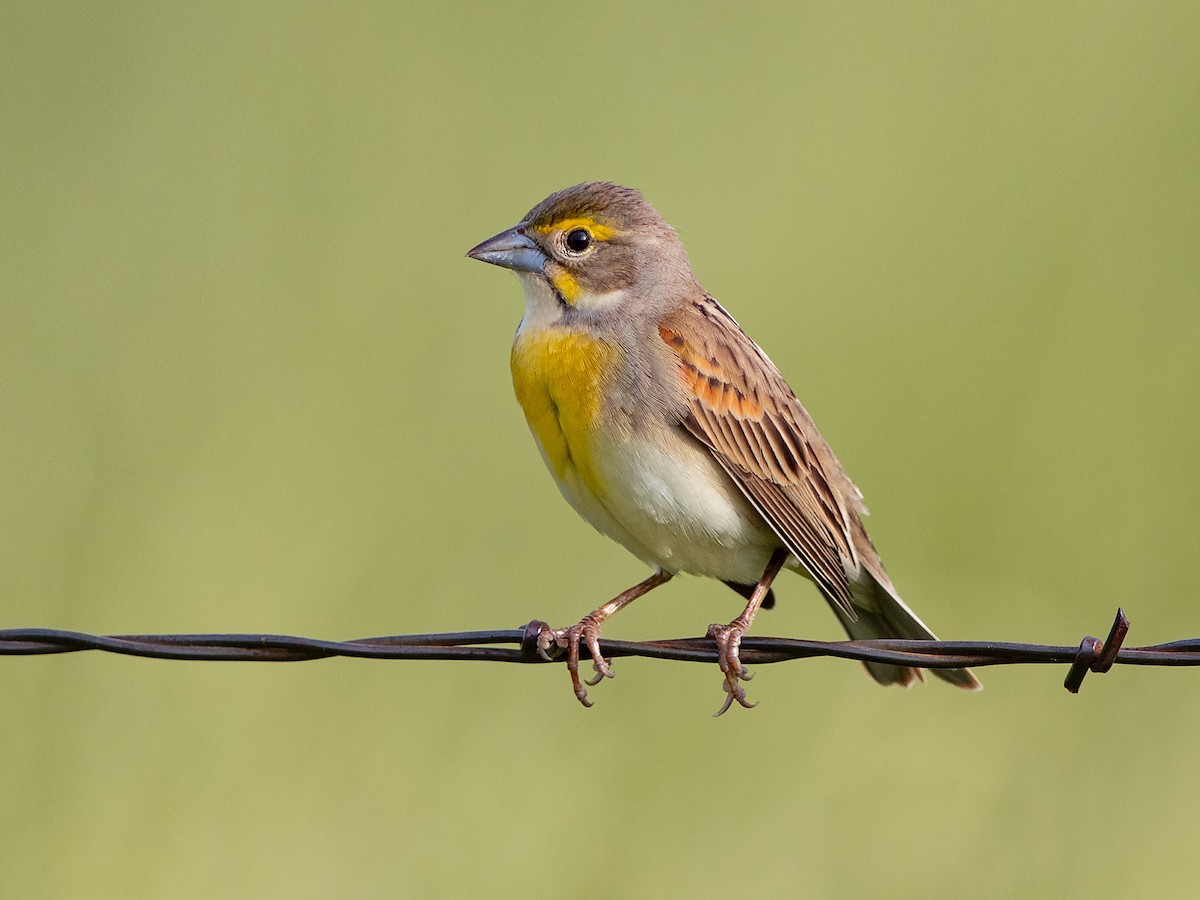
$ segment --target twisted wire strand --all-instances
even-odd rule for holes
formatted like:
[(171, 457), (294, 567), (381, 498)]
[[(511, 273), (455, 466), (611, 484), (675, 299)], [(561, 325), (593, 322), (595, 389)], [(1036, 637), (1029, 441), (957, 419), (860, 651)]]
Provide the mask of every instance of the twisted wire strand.
[[(537, 636), (549, 626), (537, 619), (520, 629), (397, 635), (336, 641), (272, 634), (186, 634), (100, 635), (46, 628), (0, 629), (0, 655), (45, 655), (89, 650), (163, 659), (280, 662), (334, 658), (461, 660), (541, 664), (561, 661), (544, 657), (537, 649)], [(1078, 646), (988, 641), (937, 641), (885, 640), (828, 642), (777, 637), (747, 637), (741, 643), (741, 660), (748, 664), (768, 664), (797, 659), (829, 657), (931, 668), (979, 667), (1021, 664), (1069, 664), (1065, 687), (1075, 693), (1087, 672), (1107, 672), (1113, 665), (1200, 666), (1200, 637), (1141, 647), (1121, 647), (1130, 623), (1120, 609), (1106, 640), (1086, 636)], [(601, 639), (601, 650), (606, 657), (635, 657), (710, 663), (717, 661), (716, 644), (707, 636), (637, 642)]]

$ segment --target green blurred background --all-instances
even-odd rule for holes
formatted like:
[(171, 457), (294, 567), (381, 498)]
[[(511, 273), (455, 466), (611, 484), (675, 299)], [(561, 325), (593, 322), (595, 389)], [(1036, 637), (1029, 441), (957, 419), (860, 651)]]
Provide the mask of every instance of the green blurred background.
[[(510, 391), (506, 353), (523, 302), (514, 278), (461, 256), (556, 188), (599, 177), (637, 185), (680, 230), (703, 282), (765, 346), (807, 404), (872, 504), (871, 530), (903, 595), (943, 637), (1074, 643), (1127, 607), (1133, 645), (1200, 635), (1194, 562), (1200, 530), (1200, 252), (1200, 16), (1194, 3), (780, 3), (738, 11), (721, 4), (250, 4), (5, 4), (0, 15), (0, 624), (107, 632), (267, 631), (326, 637), (517, 626), (536, 616), (564, 625), (645, 574), (643, 566), (577, 519), (546, 476)], [(854, 663), (826, 660), (761, 667), (750, 689), (760, 708), (709, 718), (723, 696), (715, 667), (622, 660), (584, 712), (557, 667), (346, 661), (283, 665), (166, 662), (93, 655), (1, 659), (0, 868), (7, 897), (397, 896), (483, 894), (1071, 897), (1172, 895), (1199, 877), (1197, 672), (1122, 668), (1067, 695), (1059, 666), (985, 669), (986, 691), (972, 697), (935, 682), (907, 692), (877, 688)], [(632, 639), (697, 634), (741, 608), (725, 588), (684, 578), (618, 616), (609, 635)], [(755, 633), (836, 638), (837, 625), (810, 585), (790, 577)]]

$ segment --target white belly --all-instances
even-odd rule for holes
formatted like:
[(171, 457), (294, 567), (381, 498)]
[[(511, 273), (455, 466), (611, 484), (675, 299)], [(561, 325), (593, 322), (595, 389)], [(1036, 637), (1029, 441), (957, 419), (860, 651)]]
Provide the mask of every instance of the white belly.
[(761, 577), (770, 555), (781, 543), (707, 451), (677, 432), (663, 430), (654, 442), (638, 436), (593, 445), (591, 457), (604, 493), (602, 497), (594, 496), (571, 471), (559, 484), (564, 496), (585, 519), (647, 563), (670, 573), (692, 573), (740, 583), (754, 583)]

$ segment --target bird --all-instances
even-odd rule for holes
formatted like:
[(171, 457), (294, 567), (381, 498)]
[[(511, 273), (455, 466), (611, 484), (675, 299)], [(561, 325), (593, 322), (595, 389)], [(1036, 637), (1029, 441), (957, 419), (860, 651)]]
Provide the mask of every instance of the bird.
[[(515, 271), (526, 301), (509, 358), (514, 390), (541, 455), (564, 498), (582, 518), (648, 565), (653, 573), (566, 628), (544, 628), (537, 641), (543, 656), (565, 654), (575, 698), (591, 707), (587, 689), (614, 675), (599, 646), (603, 625), (614, 613), (681, 573), (710, 577), (730, 586), (747, 600), (744, 611), (729, 623), (711, 625), (725, 695), (719, 716), (734, 704), (751, 707), (742, 683), (751, 677), (739, 659), (740, 644), (760, 608), (774, 604), (773, 581), (784, 568), (812, 580), (851, 639), (937, 639), (900, 597), (863, 525), (864, 499), (778, 368), (698, 281), (679, 235), (637, 189), (597, 180), (551, 193), (517, 223), (467, 251), (466, 257)], [(906, 686), (923, 679), (919, 669), (891, 663), (865, 662), (875, 682)], [(982, 685), (967, 668), (933, 668), (934, 675), (963, 689), (978, 690)], [(584, 683), (579, 673), (580, 643), (586, 647), (596, 673)]]

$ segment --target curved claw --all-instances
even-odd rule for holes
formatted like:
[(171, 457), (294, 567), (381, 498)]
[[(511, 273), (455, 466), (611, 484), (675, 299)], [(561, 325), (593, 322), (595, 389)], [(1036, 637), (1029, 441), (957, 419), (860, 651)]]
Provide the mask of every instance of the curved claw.
[(731, 683), (727, 680), (723, 687), (726, 697), (720, 709), (712, 715), (719, 717), (725, 714), (731, 707), (735, 701), (744, 708), (749, 709), (756, 707), (758, 702), (749, 702), (743, 689), (734, 682), (731, 690)]
[(586, 708), (590, 708), (593, 706), (593, 702), (588, 698), (587, 690), (580, 684), (578, 680), (574, 680), (573, 684), (575, 696), (582, 705)]
[(748, 701), (744, 690), (737, 682), (751, 680), (753, 675), (741, 665), (739, 655), (740, 643), (747, 626), (738, 619), (728, 625), (714, 624), (708, 630), (708, 636), (716, 640), (718, 651), (718, 663), (725, 680), (723, 687), (727, 695), (721, 708), (715, 715), (723, 715), (735, 701), (744, 708), (752, 708), (758, 704)]
[(593, 667), (596, 673), (594, 679), (588, 681), (589, 685), (594, 686), (605, 678), (613, 678), (614, 674), (611, 670), (608, 660), (603, 657), (600, 649), (599, 642), (601, 635), (601, 628), (599, 622), (595, 621), (591, 615), (581, 621), (583, 636), (593, 661)]
[[(559, 655), (558, 651), (566, 647), (565, 629), (555, 629), (545, 626), (539, 633), (537, 639), (537, 653), (548, 662), (553, 662)], [(550, 653), (552, 647), (555, 651), (554, 655)]]
[[(588, 698), (587, 687), (593, 687), (606, 678), (614, 677), (608, 662), (601, 654), (599, 643), (601, 632), (600, 624), (588, 615), (576, 625), (561, 629), (547, 629), (540, 634), (538, 640), (538, 652), (549, 661), (556, 659), (558, 654), (552, 656), (547, 652), (553, 647), (566, 650), (567, 666), (575, 696), (583, 706), (590, 708), (594, 704)], [(587, 646), (596, 674), (587, 680), (580, 677), (579, 668), (581, 641)]]
[(712, 717), (721, 717), (731, 708), (733, 700), (733, 695), (727, 691), (726, 696), (722, 705), (719, 710), (714, 713)]
[(592, 702), (588, 700), (587, 691), (581, 681), (579, 673), (579, 625), (563, 630), (564, 639), (567, 644), (567, 666), (573, 689), (574, 694), (581, 704), (588, 708), (592, 706)]

